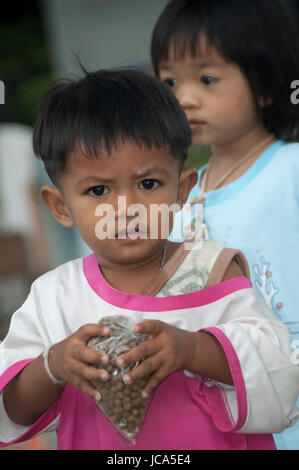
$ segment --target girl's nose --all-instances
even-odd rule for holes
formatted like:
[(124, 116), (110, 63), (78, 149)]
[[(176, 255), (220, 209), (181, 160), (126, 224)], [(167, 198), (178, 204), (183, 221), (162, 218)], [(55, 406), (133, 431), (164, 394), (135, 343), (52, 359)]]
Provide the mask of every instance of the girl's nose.
[(175, 92), (175, 94), (177, 98), (184, 110), (201, 107), (201, 101), (197, 87), (195, 85), (185, 83), (187, 84), (182, 84), (176, 87)]

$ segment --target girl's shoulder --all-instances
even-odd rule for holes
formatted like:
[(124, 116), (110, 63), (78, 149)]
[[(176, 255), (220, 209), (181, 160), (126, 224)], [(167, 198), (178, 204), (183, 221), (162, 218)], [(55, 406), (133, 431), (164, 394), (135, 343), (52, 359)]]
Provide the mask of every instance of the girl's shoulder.
[(289, 152), (297, 152), (298, 154), (299, 148), (299, 142), (284, 142), (284, 144), (281, 148), (281, 150), (287, 150)]
[(293, 143), (286, 143), (279, 148), (277, 152), (277, 157), (279, 154), (279, 157), (283, 157), (289, 161), (293, 161), (295, 165), (299, 165), (299, 143), (295, 142)]
[(287, 179), (289, 185), (293, 185), (298, 186), (299, 172), (299, 143), (286, 143), (280, 147), (272, 161), (274, 163), (270, 167), (272, 168), (276, 175), (280, 175), (281, 178)]

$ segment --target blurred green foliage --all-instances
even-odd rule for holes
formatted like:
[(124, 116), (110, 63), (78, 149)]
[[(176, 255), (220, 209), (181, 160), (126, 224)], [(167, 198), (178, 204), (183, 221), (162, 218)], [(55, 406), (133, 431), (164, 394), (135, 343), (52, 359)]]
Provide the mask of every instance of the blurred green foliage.
[(195, 168), (199, 169), (200, 168), (207, 163), (210, 157), (210, 151), (209, 147), (205, 147), (197, 146), (193, 145), (190, 149), (188, 158), (186, 162), (186, 167), (191, 168)]
[(24, 2), (19, 2), (16, 6), (15, 2), (7, 3), (0, 16), (0, 79), (5, 83), (5, 105), (0, 106), (0, 121), (9, 121), (32, 125), (35, 119), (39, 98), (49, 86), (52, 80), (50, 57), (46, 37), (43, 28), (42, 18), (38, 0), (31, 0)]

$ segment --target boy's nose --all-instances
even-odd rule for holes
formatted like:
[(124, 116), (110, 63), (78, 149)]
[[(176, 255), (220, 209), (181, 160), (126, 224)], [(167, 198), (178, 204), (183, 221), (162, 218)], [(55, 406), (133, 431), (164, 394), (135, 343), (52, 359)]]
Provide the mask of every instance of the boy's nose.
[(115, 209), (115, 213), (116, 217), (126, 217), (128, 213), (128, 209), (134, 205), (132, 204), (134, 204), (138, 203), (137, 199), (134, 195), (126, 193), (124, 193), (118, 195), (114, 205)]
[(115, 220), (117, 224), (116, 229), (117, 232), (122, 231), (129, 227), (130, 229), (130, 224), (132, 224), (132, 221), (139, 221), (134, 224), (136, 225), (137, 223), (139, 231), (147, 233), (147, 227), (148, 213), (147, 208), (142, 203), (138, 202), (137, 197), (132, 194), (124, 194), (118, 196), (117, 200), (117, 204), (115, 206)]

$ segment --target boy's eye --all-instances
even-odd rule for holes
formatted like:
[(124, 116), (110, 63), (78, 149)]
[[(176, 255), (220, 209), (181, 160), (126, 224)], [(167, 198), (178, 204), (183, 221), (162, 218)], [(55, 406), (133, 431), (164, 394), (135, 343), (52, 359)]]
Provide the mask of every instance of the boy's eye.
[(167, 79), (163, 79), (163, 82), (167, 84), (167, 85), (171, 87), (175, 87), (177, 83), (175, 79), (169, 78), (165, 78)]
[(105, 194), (107, 194), (107, 190), (109, 192), (108, 188), (107, 187), (103, 185), (101, 185), (93, 187), (88, 190), (88, 193), (94, 196), (101, 196)]
[(201, 78), (201, 82), (206, 85), (210, 85), (215, 83), (217, 82), (217, 78), (210, 76), (204, 76), (202, 77)]
[(140, 189), (147, 189), (145, 190), (155, 189), (159, 184), (160, 183), (156, 180), (152, 179), (146, 179), (148, 180), (143, 180), (139, 185), (143, 187)]

